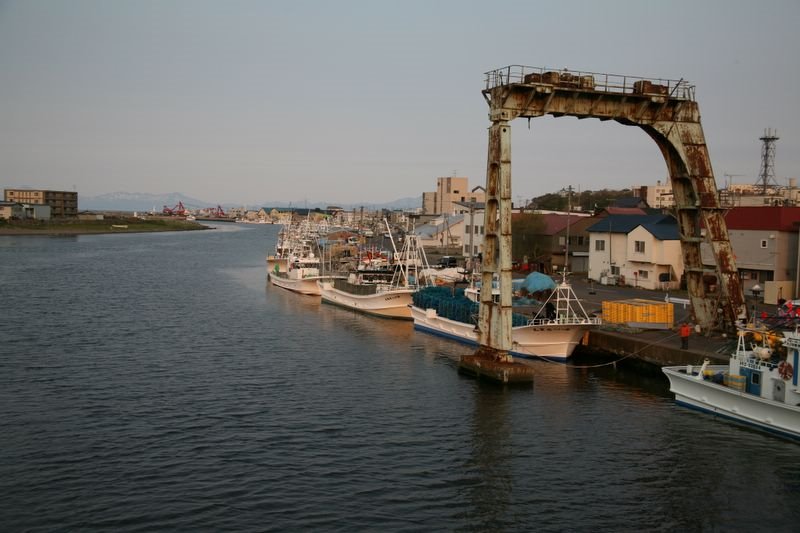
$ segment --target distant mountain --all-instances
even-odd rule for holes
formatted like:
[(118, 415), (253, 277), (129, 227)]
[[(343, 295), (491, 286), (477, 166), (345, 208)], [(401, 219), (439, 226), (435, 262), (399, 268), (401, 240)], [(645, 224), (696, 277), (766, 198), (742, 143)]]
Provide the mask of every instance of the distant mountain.
[(323, 209), (332, 206), (340, 207), (347, 210), (359, 209), (363, 207), (370, 210), (383, 209), (395, 210), (396, 209), (414, 209), (422, 206), (422, 196), (403, 198), (388, 202), (381, 203), (367, 202), (342, 204), (333, 202), (308, 202), (304, 201), (296, 202), (268, 202), (261, 205), (264, 207), (280, 207), (284, 208), (288, 207), (307, 208), (318, 208)]
[(160, 213), (165, 206), (172, 208), (180, 202), (188, 209), (217, 206), (179, 193), (156, 194), (140, 193), (116, 192), (92, 197), (79, 196), (79, 210), (107, 211), (150, 211), (154, 209)]
[[(188, 209), (194, 209), (208, 207), (216, 207), (216, 205), (205, 201), (192, 198), (180, 193), (157, 194), (141, 193), (116, 192), (95, 196), (79, 196), (79, 209), (97, 211), (150, 211), (154, 209), (160, 213), (165, 206), (172, 208), (180, 202)], [(250, 208), (255, 209), (262, 207), (287, 207), (318, 208), (323, 209), (332, 205), (350, 210), (362, 207), (372, 210), (377, 209), (410, 209), (421, 207), (422, 200), (420, 196), (404, 198), (384, 203), (362, 203), (342, 204), (318, 202), (312, 203), (303, 201), (297, 202), (286, 202), (266, 201), (261, 203), (225, 204), (221, 207), (226, 209), (246, 205)]]

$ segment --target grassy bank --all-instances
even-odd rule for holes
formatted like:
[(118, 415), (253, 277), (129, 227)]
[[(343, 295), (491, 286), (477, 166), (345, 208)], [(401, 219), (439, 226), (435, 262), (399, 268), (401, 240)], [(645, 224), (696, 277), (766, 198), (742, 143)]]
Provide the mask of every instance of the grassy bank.
[(83, 220), (71, 219), (40, 221), (35, 220), (17, 221), (0, 220), (0, 235), (63, 235), (153, 232), (198, 230), (209, 229), (205, 225), (181, 219), (143, 219), (131, 217), (119, 217), (100, 220)]

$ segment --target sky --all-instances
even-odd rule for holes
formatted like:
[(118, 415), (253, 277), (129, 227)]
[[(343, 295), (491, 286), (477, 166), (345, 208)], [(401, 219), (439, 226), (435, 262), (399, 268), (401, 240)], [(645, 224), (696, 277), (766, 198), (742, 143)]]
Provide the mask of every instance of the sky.
[[(27, 187), (79, 191), (79, 197), (121, 192), (160, 194), (178, 192), (210, 203), (245, 204), (279, 202), (346, 204), (387, 202), (435, 190), (437, 176), (468, 176), (471, 186), (485, 185), (489, 110), (482, 94), (485, 72), (511, 64), (690, 81), (694, 85), (717, 184), (756, 182), (761, 168), (761, 137), (767, 127), (777, 130), (775, 173), (779, 185), (800, 174), (800, 30), (800, 3), (795, 0), (548, 1), (352, 0), (327, 1), (81, 0), (0, 0), (0, 187)], [(665, 162), (654, 142), (639, 128), (595, 120), (544, 117), (512, 120), (512, 197), (515, 203), (570, 186), (577, 190), (621, 189), (667, 179)]]

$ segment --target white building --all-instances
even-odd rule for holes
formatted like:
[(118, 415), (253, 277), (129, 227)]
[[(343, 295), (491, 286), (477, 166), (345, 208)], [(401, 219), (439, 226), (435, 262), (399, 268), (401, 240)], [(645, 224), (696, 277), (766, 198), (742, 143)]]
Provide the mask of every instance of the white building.
[(677, 221), (669, 215), (609, 215), (587, 229), (590, 235), (589, 256), (589, 278), (602, 283), (634, 286), (650, 289), (678, 288), (684, 271)]
[(415, 229), (414, 233), (418, 236), (419, 244), (426, 248), (447, 247), (461, 247), (464, 233), (465, 215), (443, 215)]
[(674, 197), (670, 179), (667, 179), (662, 185), (662, 181), (658, 180), (655, 186), (652, 185), (633, 187), (634, 194), (646, 202), (649, 207), (660, 209), (671, 207), (675, 205)]

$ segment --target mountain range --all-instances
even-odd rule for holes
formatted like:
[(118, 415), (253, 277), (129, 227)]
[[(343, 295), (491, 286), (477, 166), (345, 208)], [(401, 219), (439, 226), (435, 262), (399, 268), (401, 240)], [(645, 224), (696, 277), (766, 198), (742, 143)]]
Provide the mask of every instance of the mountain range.
[[(179, 202), (189, 209), (212, 207), (217, 205), (176, 192), (163, 194), (115, 192), (96, 196), (79, 196), (79, 209), (97, 211), (152, 211), (161, 212), (164, 207), (174, 208)], [(367, 203), (335, 204), (320, 202), (315, 203), (303, 201), (290, 202), (280, 201), (249, 202), (245, 204), (222, 204), (223, 209), (246, 206), (251, 209), (256, 210), (262, 207), (275, 207), (284, 208), (288, 207), (317, 208), (323, 209), (333, 205), (349, 210), (363, 207), (371, 209), (404, 209), (421, 207), (423, 201), (420, 196), (403, 198), (384, 203)]]

